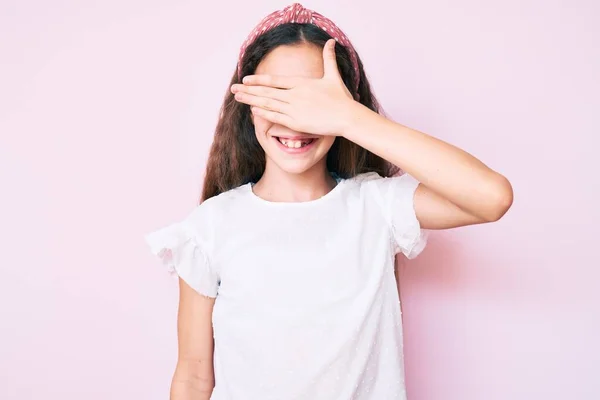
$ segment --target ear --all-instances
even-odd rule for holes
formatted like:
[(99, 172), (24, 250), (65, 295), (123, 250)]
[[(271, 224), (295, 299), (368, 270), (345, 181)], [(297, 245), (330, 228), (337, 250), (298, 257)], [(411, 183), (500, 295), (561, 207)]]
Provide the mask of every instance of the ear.
[(331, 39), (326, 42), (323, 49), (324, 71), (324, 78), (333, 78), (342, 80), (340, 76), (335, 53), (336, 40)]

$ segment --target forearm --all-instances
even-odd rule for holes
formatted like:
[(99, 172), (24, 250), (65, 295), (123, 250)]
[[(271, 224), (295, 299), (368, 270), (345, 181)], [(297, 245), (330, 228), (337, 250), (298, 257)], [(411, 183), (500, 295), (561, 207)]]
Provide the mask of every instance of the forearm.
[(512, 200), (512, 190), (508, 181), (503, 176), (489, 168), (476, 158), (461, 149), (426, 134), (391, 121), (355, 102), (352, 104), (349, 122), (344, 129), (343, 136), (394, 164), (417, 179), (426, 186), (465, 211), (484, 220), (490, 221), (500, 218), (509, 207)]
[(170, 400), (209, 400), (211, 396), (214, 386), (214, 376), (212, 366), (208, 367), (200, 367), (198, 362), (179, 361), (172, 381), (170, 395)]
[(210, 398), (215, 383), (213, 362), (214, 352), (214, 334), (212, 326), (212, 315), (215, 299), (200, 295), (180, 277), (180, 300), (178, 314), (178, 360), (171, 387), (171, 400), (206, 400)]

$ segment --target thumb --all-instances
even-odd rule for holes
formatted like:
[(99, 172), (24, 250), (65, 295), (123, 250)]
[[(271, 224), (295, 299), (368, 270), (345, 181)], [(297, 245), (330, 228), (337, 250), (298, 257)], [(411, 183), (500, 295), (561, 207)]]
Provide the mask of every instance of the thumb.
[(337, 63), (336, 58), (335, 49), (336, 41), (333, 39), (329, 39), (326, 43), (323, 49), (324, 71), (324, 78), (334, 78), (341, 79), (339, 72)]

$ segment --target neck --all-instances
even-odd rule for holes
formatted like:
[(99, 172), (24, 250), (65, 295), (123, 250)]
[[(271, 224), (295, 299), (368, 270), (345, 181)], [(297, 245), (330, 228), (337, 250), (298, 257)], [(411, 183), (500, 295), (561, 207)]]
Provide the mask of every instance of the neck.
[(276, 202), (303, 202), (315, 200), (325, 195), (333, 189), (336, 185), (336, 181), (327, 170), (325, 162), (317, 164), (310, 169), (302, 173), (297, 174), (284, 171), (278, 167), (267, 161), (265, 172), (259, 181), (255, 184), (253, 189), (255, 194), (266, 200)]

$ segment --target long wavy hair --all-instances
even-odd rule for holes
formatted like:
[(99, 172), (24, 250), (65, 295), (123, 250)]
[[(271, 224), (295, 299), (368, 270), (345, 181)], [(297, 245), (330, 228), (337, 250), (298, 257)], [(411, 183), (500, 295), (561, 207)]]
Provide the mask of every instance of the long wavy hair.
[[(223, 102), (208, 159), (201, 198), (201, 202), (219, 194), (247, 183), (256, 182), (260, 179), (265, 169), (265, 154), (256, 137), (249, 106), (236, 101), (229, 89), (232, 84), (241, 83), (236, 70), (232, 78)], [(246, 50), (241, 63), (242, 76), (253, 74), (261, 61), (267, 54), (278, 46), (305, 43), (311, 43), (322, 48), (331, 37), (328, 33), (311, 24), (287, 23), (272, 29), (259, 36)], [(327, 155), (327, 168), (342, 178), (350, 178), (362, 173), (375, 172), (383, 176), (392, 176), (398, 171), (397, 167), (360, 146), (342, 137), (337, 137)], [(342, 79), (350, 92), (357, 92), (360, 103), (379, 114), (380, 107), (372, 92), (359, 56), (358, 61), (360, 74), (358, 88), (354, 90), (355, 74), (348, 51), (345, 47), (339, 45), (335, 47), (337, 63)]]

